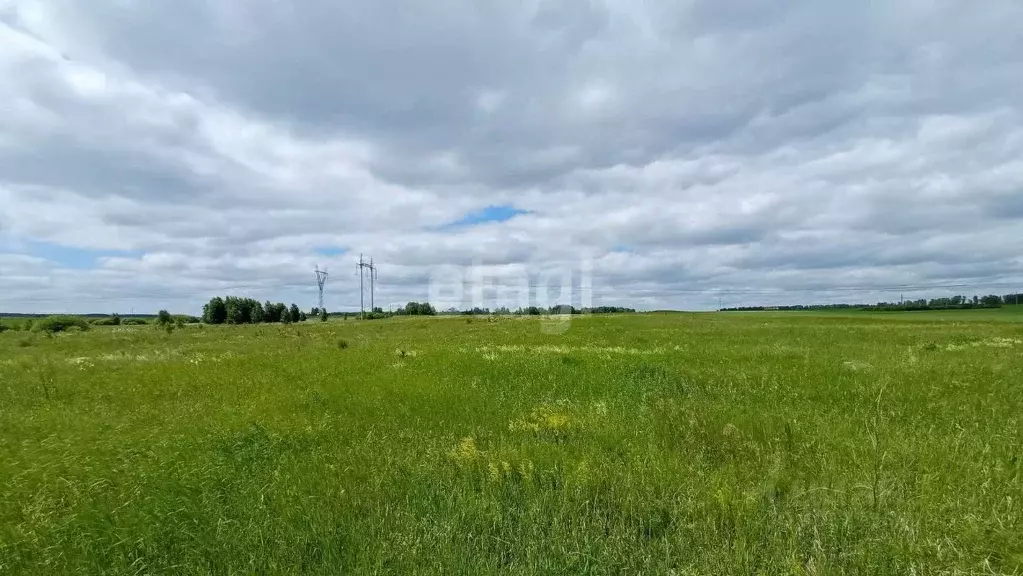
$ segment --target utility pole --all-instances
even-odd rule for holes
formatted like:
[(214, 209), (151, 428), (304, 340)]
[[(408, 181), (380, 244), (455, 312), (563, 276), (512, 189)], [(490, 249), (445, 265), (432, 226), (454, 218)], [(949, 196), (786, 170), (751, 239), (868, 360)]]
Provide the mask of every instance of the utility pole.
[(318, 309), (322, 312), (324, 309), (324, 287), (329, 273), (326, 270), (320, 271), (317, 266), (315, 270), (318, 287)]

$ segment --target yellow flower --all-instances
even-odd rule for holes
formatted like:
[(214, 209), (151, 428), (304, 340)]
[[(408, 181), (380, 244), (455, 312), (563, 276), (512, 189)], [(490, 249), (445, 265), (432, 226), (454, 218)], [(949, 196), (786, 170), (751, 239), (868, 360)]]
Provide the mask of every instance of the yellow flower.
[(474, 439), (471, 437), (464, 437), (458, 444), (449, 454), (454, 459), (463, 463), (468, 463), (474, 461), (478, 458), (480, 453), (476, 446)]

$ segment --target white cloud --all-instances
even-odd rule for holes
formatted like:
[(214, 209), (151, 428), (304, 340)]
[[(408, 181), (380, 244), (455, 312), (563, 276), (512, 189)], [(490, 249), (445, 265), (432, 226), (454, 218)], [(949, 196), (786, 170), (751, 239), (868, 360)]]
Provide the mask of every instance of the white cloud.
[[(883, 6), (842, 3), (669, 2), (502, 5), (445, 2), (382, 7), (367, 4), (187, 1), (171, 4), (8, 1), (0, 11), (0, 97), (7, 105), (0, 124), (0, 310), (196, 308), (213, 293), (231, 290), (256, 297), (315, 302), (314, 265), (336, 270), (328, 285), (335, 308), (359, 303), (352, 259), (362, 251), (380, 263), (382, 299), (424, 298), (436, 266), (490, 265), (495, 274), (574, 269), (591, 257), (598, 300), (655, 307), (717, 305), (717, 299), (790, 302), (887, 297), (893, 288), (933, 293), (1010, 290), (1023, 271), (1011, 245), (1023, 234), (1023, 111), (1023, 37), (1015, 27), (1023, 8), (1007, 0), (971, 12), (927, 3), (899, 2)], [(528, 213), (507, 221), (476, 226), (445, 226), (487, 206), (513, 206)], [(54, 245), (98, 251), (131, 251), (141, 255), (96, 253), (93, 266), (71, 268)]]

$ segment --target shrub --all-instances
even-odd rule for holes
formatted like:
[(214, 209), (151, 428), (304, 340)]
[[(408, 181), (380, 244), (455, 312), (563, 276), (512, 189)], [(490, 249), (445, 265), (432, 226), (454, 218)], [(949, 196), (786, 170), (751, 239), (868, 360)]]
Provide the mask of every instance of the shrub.
[(58, 332), (66, 331), (73, 327), (79, 330), (86, 331), (90, 329), (90, 324), (82, 317), (64, 315), (62, 316), (50, 316), (41, 320), (34, 325), (33, 330), (50, 334)]
[(97, 319), (90, 322), (94, 325), (99, 326), (117, 326), (122, 324), (122, 320), (118, 314), (114, 314), (107, 318)]
[(9, 330), (10, 328), (5, 324), (1, 322), (0, 323), (0, 333), (3, 333)]
[(325, 308), (319, 311), (319, 317), (321, 322), (327, 322), (328, 320), (328, 314)]
[(343, 350), (347, 349), (349, 347), (349, 343), (344, 339), (339, 339), (337, 343), (338, 349)]
[(173, 323), (173, 318), (170, 313), (166, 310), (159, 310), (156, 321), (158, 325), (163, 326), (169, 325)]
[(121, 325), (131, 325), (133, 326), (138, 325), (147, 325), (148, 321), (144, 319), (136, 318), (130, 318), (122, 320)]

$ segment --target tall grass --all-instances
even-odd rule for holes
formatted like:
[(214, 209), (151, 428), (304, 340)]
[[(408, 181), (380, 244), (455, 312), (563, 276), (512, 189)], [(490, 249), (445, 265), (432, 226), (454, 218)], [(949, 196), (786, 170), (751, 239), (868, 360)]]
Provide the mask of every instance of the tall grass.
[(1023, 426), (1023, 330), (1018, 322), (709, 314), (577, 318), (563, 335), (544, 334), (537, 319), (466, 323), (460, 319), (401, 319), (280, 326), (209, 327), (166, 332), (149, 327), (105, 327), (17, 346), (17, 333), (0, 334), (0, 573), (449, 573), (858, 574), (1013, 573), (1023, 572)]

